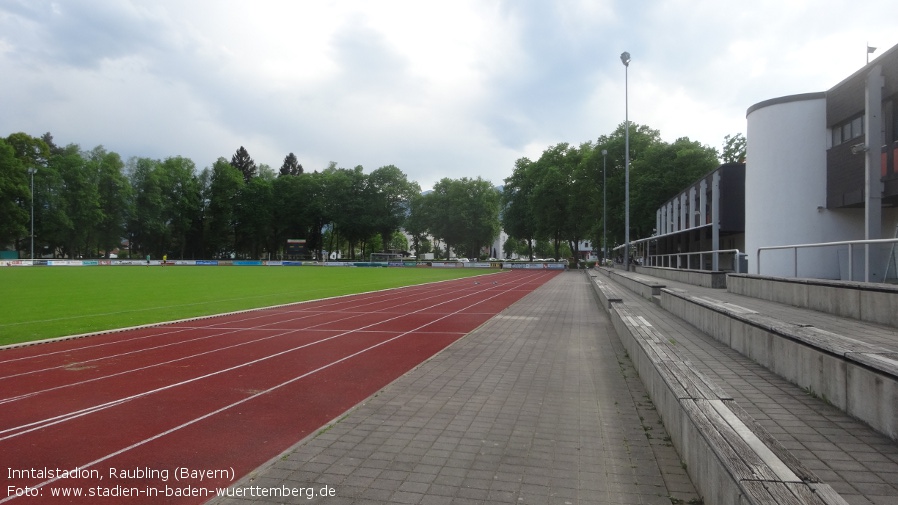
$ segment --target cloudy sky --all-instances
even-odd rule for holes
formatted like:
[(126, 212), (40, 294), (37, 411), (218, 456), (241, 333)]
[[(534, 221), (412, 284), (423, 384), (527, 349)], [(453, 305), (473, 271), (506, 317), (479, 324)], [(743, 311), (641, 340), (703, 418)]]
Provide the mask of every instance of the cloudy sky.
[(740, 2), (713, 0), (409, 0), (0, 0), (0, 137), (20, 130), (38, 137), (49, 130), (58, 144), (76, 143), (86, 150), (101, 144), (124, 158), (186, 156), (201, 169), (245, 146), (256, 162), (279, 168), (286, 154), (293, 151), (307, 171), (324, 169), (330, 160), (347, 169), (361, 164), (367, 172), (393, 163), (426, 189), (442, 178), (481, 177), (499, 185), (511, 173), (516, 158), (537, 158), (544, 149), (561, 141), (577, 144), (611, 133), (624, 120), (625, 72), (618, 55), (629, 50), (629, 119), (659, 130), (666, 141), (685, 136), (719, 149), (726, 134), (745, 133), (745, 109), (758, 102), (779, 96), (827, 90), (865, 64), (867, 43), (880, 49), (873, 56), (898, 43), (893, 0), (755, 0)]

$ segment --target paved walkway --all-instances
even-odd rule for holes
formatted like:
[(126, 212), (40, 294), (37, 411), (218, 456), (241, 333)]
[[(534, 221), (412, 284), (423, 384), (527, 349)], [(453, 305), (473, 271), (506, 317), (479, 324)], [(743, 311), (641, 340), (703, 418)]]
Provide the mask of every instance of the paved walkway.
[[(881, 434), (837, 408), (814, 396), (700, 331), (651, 302), (643, 299), (625, 289), (620, 289), (624, 294), (624, 302), (634, 307), (680, 346), (683, 355), (699, 370), (727, 392), (772, 435), (852, 505), (883, 504), (898, 505), (898, 443)], [(898, 347), (898, 336), (894, 328), (860, 322), (730, 293), (723, 290), (698, 287), (658, 278), (652, 278), (668, 287), (685, 290), (693, 295), (716, 299), (755, 310), (762, 314), (793, 323), (807, 324), (879, 345)]]
[(526, 504), (649, 504), (694, 503), (698, 497), (605, 313), (597, 308), (588, 280), (581, 272), (565, 272), (351, 411), (327, 429), (305, 440), (237, 485), (258, 494), (264, 489), (330, 488), (334, 497), (250, 498), (225, 500), (217, 503), (282, 503), (373, 504), (394, 503), (449, 504), (505, 503)]

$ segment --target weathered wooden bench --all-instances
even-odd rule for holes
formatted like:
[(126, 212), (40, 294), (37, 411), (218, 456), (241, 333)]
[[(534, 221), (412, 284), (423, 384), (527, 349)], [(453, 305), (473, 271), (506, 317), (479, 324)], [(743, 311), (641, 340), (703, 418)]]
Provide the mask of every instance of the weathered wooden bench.
[(665, 335), (635, 309), (625, 304), (614, 304), (609, 310), (614, 325), (662, 417), (671, 439), (687, 466), (687, 471), (702, 494), (706, 503), (725, 504), (798, 504), (841, 505), (846, 503), (830, 486), (822, 482), (719, 387), (698, 371), (696, 367), (678, 353), (676, 343)]
[(661, 306), (671, 313), (682, 318), (702, 331), (762, 365), (793, 383), (824, 399), (833, 405), (866, 422), (875, 429), (894, 440), (898, 439), (898, 352), (816, 327), (788, 322), (735, 305), (693, 295), (683, 290), (663, 289), (661, 299)]

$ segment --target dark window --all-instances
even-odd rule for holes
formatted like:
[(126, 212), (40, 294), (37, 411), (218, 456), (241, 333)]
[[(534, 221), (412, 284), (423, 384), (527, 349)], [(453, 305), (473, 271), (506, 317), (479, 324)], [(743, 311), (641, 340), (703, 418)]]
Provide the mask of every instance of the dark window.
[(851, 120), (840, 124), (833, 127), (832, 132), (832, 143), (833, 147), (864, 135), (864, 116), (862, 115)]
[(859, 137), (863, 135), (863, 117), (859, 117), (852, 120), (851, 125), (852, 134), (851, 138), (855, 138)]

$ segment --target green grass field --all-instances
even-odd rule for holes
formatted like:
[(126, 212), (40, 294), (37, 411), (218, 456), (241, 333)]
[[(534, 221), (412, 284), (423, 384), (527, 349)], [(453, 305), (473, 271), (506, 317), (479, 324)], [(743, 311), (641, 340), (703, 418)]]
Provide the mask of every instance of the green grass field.
[(68, 267), (0, 268), (0, 294), (0, 345), (15, 343), (227, 312), (444, 280), (487, 273), (478, 269), (286, 267), (163, 267), (122, 266), (118, 267)]

